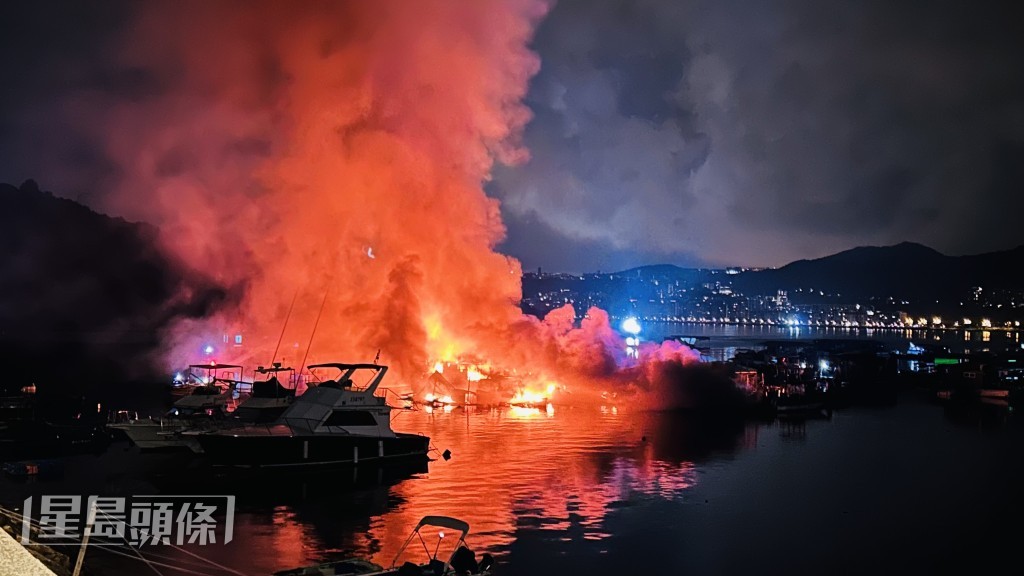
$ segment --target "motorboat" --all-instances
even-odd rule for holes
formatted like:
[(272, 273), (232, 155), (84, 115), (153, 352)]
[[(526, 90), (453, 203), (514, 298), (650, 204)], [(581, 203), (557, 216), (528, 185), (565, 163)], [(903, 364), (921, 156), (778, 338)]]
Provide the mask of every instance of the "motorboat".
[[(272, 576), (324, 576), (342, 574), (366, 576), (440, 576), (491, 575), (495, 563), (489, 554), (483, 554), (478, 562), (475, 554), (467, 545), (465, 540), (470, 528), (468, 523), (455, 518), (443, 516), (426, 516), (420, 520), (397, 553), (389, 566), (385, 567), (364, 559), (352, 558), (276, 572)], [(426, 558), (413, 556), (409, 545), (415, 550), (424, 550)], [(446, 538), (445, 530), (453, 531), (458, 536)], [(442, 560), (442, 552), (446, 559)]]
[(89, 452), (99, 452), (106, 448), (110, 439), (99, 423), (81, 420), (73, 420), (54, 422), (34, 418), (20, 420), (0, 421), (0, 462), (26, 458), (52, 457)]
[(308, 366), (311, 373), (329, 369), (337, 377), (322, 381), (295, 398), (276, 421), (265, 425), (255, 424), (203, 433), (195, 436), (207, 456), (214, 465), (249, 468), (297, 467), (324, 465), (355, 465), (413, 459), (426, 459), (429, 449), (429, 437), (416, 434), (397, 433), (391, 428), (390, 407), (385, 400), (386, 391), (379, 387), (387, 371), (387, 366), (372, 364), (329, 363)]
[(79, 401), (74, 401), (62, 408), (70, 408), (74, 414), (51, 403), (48, 407), (36, 406), (36, 387), (32, 385), (19, 388), (21, 393), (16, 393), (17, 389), (0, 386), (0, 463), (25, 458), (53, 457), (71, 454), (102, 451), (111, 440), (96, 415)]
[[(141, 450), (166, 450), (189, 449), (195, 452), (202, 450), (193, 437), (181, 434), (185, 431), (220, 427), (227, 420), (231, 405), (234, 401), (235, 388), (239, 381), (233, 378), (242, 366), (211, 363), (190, 365), (189, 381), (198, 383), (189, 387), (189, 393), (175, 400), (168, 412), (159, 418), (132, 418), (107, 424), (107, 428), (122, 433)], [(225, 378), (220, 375), (224, 370), (233, 377)]]
[(294, 369), (290, 367), (285, 367), (276, 362), (270, 367), (259, 366), (255, 372), (258, 376), (263, 376), (262, 380), (254, 379), (251, 394), (232, 411), (232, 416), (240, 422), (261, 424), (273, 422), (280, 417), (296, 397), (297, 382)]
[(175, 400), (190, 395), (198, 388), (205, 387), (218, 382), (231, 382), (240, 383), (243, 367), (239, 365), (223, 364), (212, 361), (207, 363), (195, 364), (190, 364), (184, 372), (179, 372), (174, 375), (171, 385), (171, 395)]

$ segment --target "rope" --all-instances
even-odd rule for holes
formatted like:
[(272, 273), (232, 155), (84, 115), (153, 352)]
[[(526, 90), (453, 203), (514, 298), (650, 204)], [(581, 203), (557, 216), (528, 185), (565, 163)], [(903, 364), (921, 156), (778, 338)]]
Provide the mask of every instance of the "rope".
[[(155, 566), (159, 566), (164, 568), (168, 568), (184, 574), (190, 574), (198, 576), (218, 576), (215, 574), (207, 572), (202, 572), (165, 563), (152, 561), (147, 561), (143, 559), (152, 569), (162, 576), (160, 572), (156, 570)], [(136, 556), (107, 547), (103, 547), (104, 551), (111, 554), (137, 560)], [(136, 549), (132, 548), (133, 552)]]
[[(248, 575), (220, 564), (184, 549), (183, 547), (174, 544), (168, 543), (168, 545), (178, 551), (232, 574), (239, 576), (248, 576)], [(114, 519), (114, 518), (105, 512), (99, 510), (98, 512), (109, 518)], [(128, 525), (123, 521), (118, 522), (127, 529)], [(140, 530), (143, 534), (148, 536), (149, 532)], [(131, 545), (125, 540), (126, 544), (131, 548)]]

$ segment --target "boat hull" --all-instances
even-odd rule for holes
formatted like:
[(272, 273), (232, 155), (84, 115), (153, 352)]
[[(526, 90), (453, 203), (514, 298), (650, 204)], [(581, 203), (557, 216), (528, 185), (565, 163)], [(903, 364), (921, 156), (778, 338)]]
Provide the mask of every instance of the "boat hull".
[(187, 424), (181, 423), (162, 423), (158, 421), (146, 421), (142, 420), (123, 424), (107, 425), (110, 429), (119, 431), (125, 435), (129, 441), (143, 451), (191, 450), (198, 453), (201, 449), (198, 443), (191, 436), (184, 436), (180, 433), (192, 428)]
[(429, 449), (429, 437), (411, 434), (398, 434), (393, 437), (331, 435), (327, 436), (305, 435), (288, 436), (215, 433), (195, 436), (212, 465), (252, 468), (301, 467), (332, 465), (354, 465), (418, 459), (426, 460)]

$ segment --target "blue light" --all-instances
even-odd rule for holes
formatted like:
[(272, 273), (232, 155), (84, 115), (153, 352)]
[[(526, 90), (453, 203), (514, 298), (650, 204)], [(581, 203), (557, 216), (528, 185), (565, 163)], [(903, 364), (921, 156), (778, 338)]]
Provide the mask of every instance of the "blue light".
[(214, 353), (214, 347), (211, 345), (207, 345), (204, 349), (205, 354), (209, 355)]

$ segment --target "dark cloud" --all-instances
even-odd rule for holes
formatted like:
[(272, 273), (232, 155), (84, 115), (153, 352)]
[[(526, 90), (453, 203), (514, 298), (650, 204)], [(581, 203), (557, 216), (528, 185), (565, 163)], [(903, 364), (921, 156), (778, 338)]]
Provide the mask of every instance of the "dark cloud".
[(119, 91), (129, 94), (132, 89), (138, 90), (141, 79), (111, 70), (109, 50), (112, 32), (124, 24), (128, 15), (127, 3), (116, 0), (95, 3), (48, 0), (0, 2), (0, 163), (0, 182), (21, 182), (32, 177), (44, 180), (47, 186), (66, 196), (88, 201), (98, 183), (113, 170), (111, 163), (96, 146), (94, 139), (73, 129), (75, 116), (83, 113), (74, 100), (84, 93), (98, 90)]
[(867, 3), (773, 2), (560, 2), (539, 29), (535, 44), (544, 62), (529, 97), (537, 116), (525, 136), (534, 158), (527, 165), (498, 172), (492, 191), (504, 201), (504, 212), (522, 222), (535, 222), (562, 236), (562, 248), (520, 253), (527, 261), (556, 262), (558, 250), (581, 255), (576, 268), (596, 268), (596, 252), (577, 247), (604, 246), (623, 254), (639, 251), (660, 254), (665, 261), (686, 261), (691, 253), (711, 263), (776, 264), (862, 245), (915, 240), (955, 254), (1006, 248), (1024, 243), (1024, 234), (1015, 223), (1024, 203), (1024, 78), (1018, 72), (1024, 49), (1020, 9), (1009, 3), (976, 6), (953, 2)]
[[(535, 115), (524, 138), (533, 156), (527, 165), (498, 169), (487, 190), (501, 200), (510, 235), (503, 247), (530, 268), (589, 270), (635, 259), (692, 264), (778, 264), (861, 245), (917, 241), (956, 255), (1024, 244), (1019, 220), (1024, 204), (1024, 81), (1019, 71), (1024, 55), (1024, 17), (1016, 3), (767, 1), (560, 0), (539, 27), (534, 44), (543, 64), (527, 100)], [(0, 182), (39, 178), (61, 194), (88, 201), (116, 170), (90, 137), (74, 132), (92, 98), (148, 99), (160, 93), (173, 78), (158, 79), (111, 56), (112, 45), (138, 3), (41, 1), (0, 3)], [(171, 175), (188, 165), (186, 149), (160, 159), (160, 169)], [(268, 144), (255, 139), (241, 143), (259, 157)], [(268, 86), (281, 72), (271, 58), (267, 60)]]
[(498, 249), (503, 252), (521, 255), (523, 270), (529, 273), (541, 268), (546, 272), (565, 272), (578, 273), (600, 271), (608, 272), (624, 270), (642, 265), (664, 263), (668, 257), (679, 264), (687, 266), (700, 266), (701, 260), (693, 254), (677, 253), (670, 256), (663, 253), (625, 248), (616, 248), (607, 241), (578, 238), (568, 239), (532, 214), (520, 215), (511, 212), (504, 218), (508, 231), (507, 239)]

